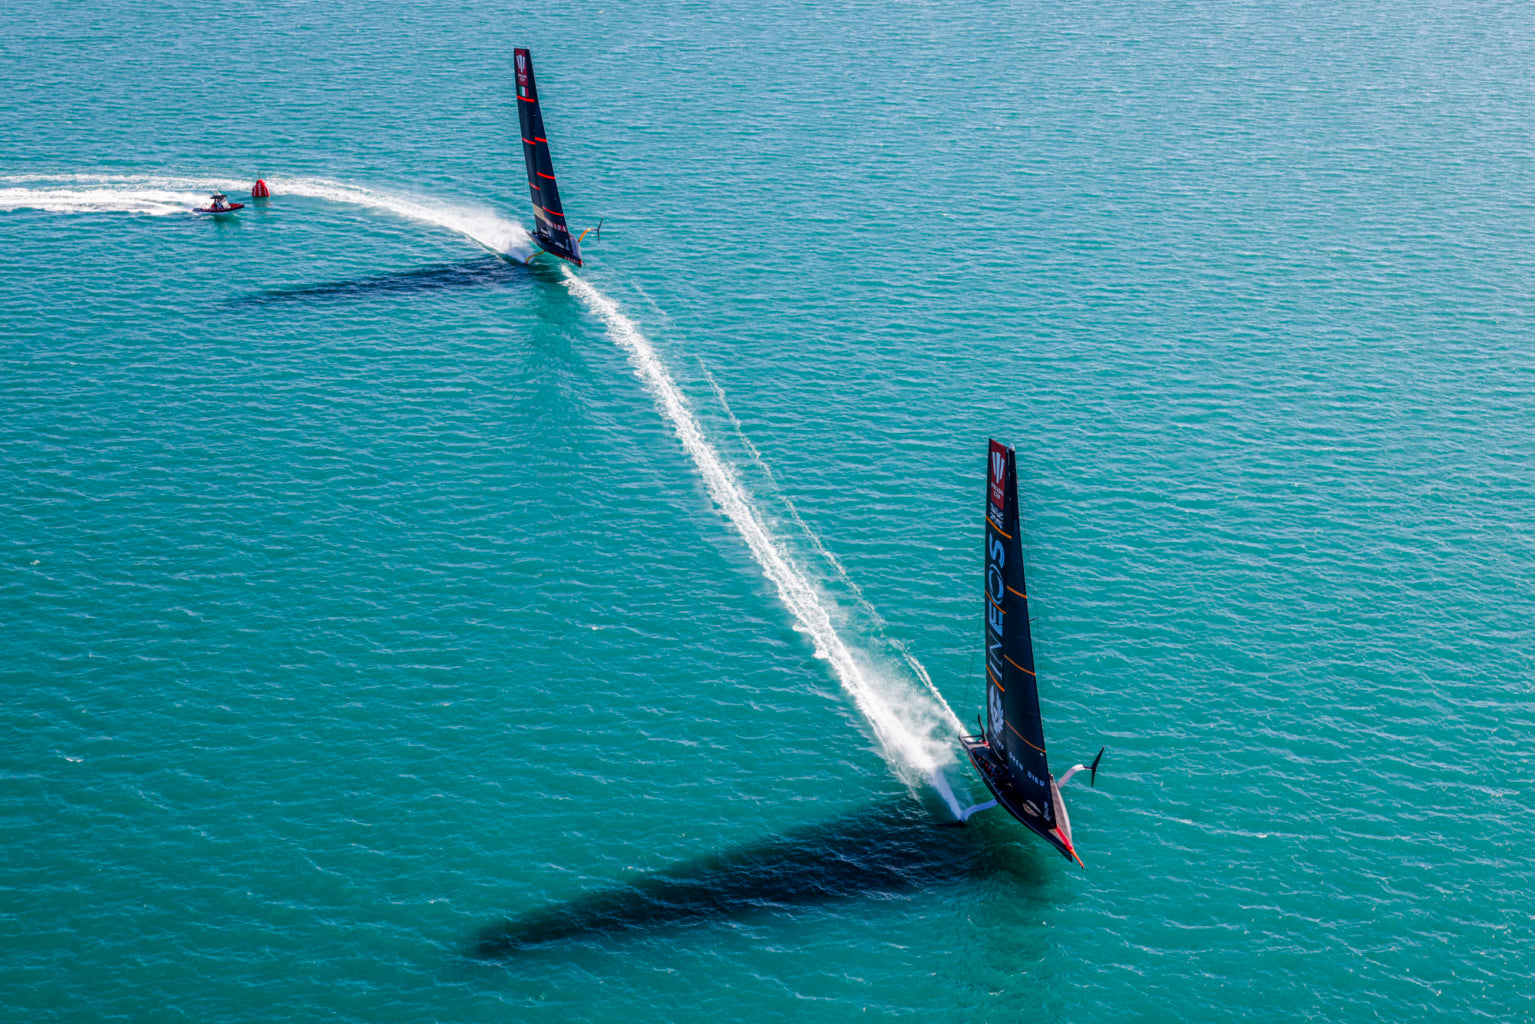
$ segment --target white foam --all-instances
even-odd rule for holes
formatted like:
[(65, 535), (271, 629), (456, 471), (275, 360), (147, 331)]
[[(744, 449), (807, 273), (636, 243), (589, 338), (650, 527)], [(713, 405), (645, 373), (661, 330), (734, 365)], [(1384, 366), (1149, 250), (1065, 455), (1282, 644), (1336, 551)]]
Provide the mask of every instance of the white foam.
[(953, 715), (947, 707), (903, 681), (878, 675), (860, 660), (839, 635), (815, 586), (790, 560), (781, 544), (771, 535), (746, 490), (703, 433), (699, 423), (652, 344), (609, 298), (565, 267), (565, 284), (606, 325), (610, 337), (627, 352), (637, 376), (653, 395), (703, 479), (710, 494), (744, 541), (802, 630), (812, 641), (816, 655), (829, 662), (838, 680), (870, 724), (893, 766), (911, 781), (932, 781), (957, 816), (962, 810), (942, 775), (944, 765), (952, 761), (952, 744), (943, 734)]
[[(252, 183), (217, 174), (198, 177), (182, 175), (113, 176), (76, 174), (45, 176), (6, 176), (0, 179), (0, 210), (34, 209), (62, 213), (120, 213), (162, 215), (186, 213), (203, 204), (214, 190), (235, 194), (247, 191)], [(520, 225), (486, 208), (369, 188), (321, 178), (277, 176), (266, 180), (277, 202), (284, 196), (301, 196), (373, 210), (453, 231), (496, 253), (525, 261), (534, 249), (528, 232)]]
[(160, 216), (186, 213), (207, 200), (207, 193), (180, 192), (159, 188), (109, 187), (32, 187), (10, 186), (0, 188), (0, 212), (29, 209), (58, 213), (125, 213)]
[[(876, 624), (883, 627), (884, 623), (872, 605), (867, 602), (860, 587), (850, 576), (838, 558), (824, 544), (817, 533), (806, 523), (791, 500), (780, 492), (778, 497), (805, 538), (830, 567), (839, 580), (852, 592), (859, 603)], [(731, 409), (724, 391), (707, 368), (701, 366), (702, 372), (726, 415), (737, 437), (753, 463), (774, 489), (778, 490), (777, 479), (759, 451), (746, 435), (742, 425)]]
[[(885, 622), (840, 561), (802, 517), (793, 502), (780, 492), (778, 498), (788, 510), (790, 517), (813, 548), (828, 564), (837, 578), (852, 592), (855, 600), (866, 616), (883, 632)], [(745, 434), (742, 425), (731, 409), (724, 391), (707, 368), (701, 365), (702, 372), (723, 409), (737, 436), (753, 463), (777, 491), (776, 478), (756, 447)], [(889, 643), (897, 651), (926, 689), (954, 732), (962, 732), (961, 723), (939, 691), (919, 659), (899, 640), (890, 639)], [(945, 790), (947, 783), (934, 782), (941, 792)]]
[(401, 218), (434, 225), (456, 232), (494, 252), (525, 261), (532, 254), (533, 244), (530, 235), (520, 224), (502, 217), (488, 209), (460, 203), (449, 203), (429, 198), (382, 191), (318, 178), (266, 178), (274, 196), (297, 195), (351, 205), (389, 213)]

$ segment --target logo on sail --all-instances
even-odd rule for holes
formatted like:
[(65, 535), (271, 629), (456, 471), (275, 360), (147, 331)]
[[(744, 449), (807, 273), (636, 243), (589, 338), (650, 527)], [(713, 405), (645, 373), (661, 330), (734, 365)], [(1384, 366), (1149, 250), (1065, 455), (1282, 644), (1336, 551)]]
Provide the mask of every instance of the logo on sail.
[(998, 687), (992, 684), (989, 688), (988, 721), (992, 744), (998, 747), (1002, 746), (1004, 715), (1002, 690)]
[(988, 501), (994, 520), (1000, 525), (1004, 507), (1007, 461), (1005, 448), (992, 440), (990, 450)]

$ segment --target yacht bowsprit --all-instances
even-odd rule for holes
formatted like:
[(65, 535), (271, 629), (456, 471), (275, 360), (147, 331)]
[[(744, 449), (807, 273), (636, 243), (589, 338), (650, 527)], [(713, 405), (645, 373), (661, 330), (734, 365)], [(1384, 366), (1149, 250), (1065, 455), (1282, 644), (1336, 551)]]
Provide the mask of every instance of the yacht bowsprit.
[(533, 238), (539, 248), (581, 266), (580, 239), (571, 236), (560, 199), (540, 106), (530, 51), (526, 48), (515, 48), (515, 59), (518, 107), (522, 145), (535, 220)]
[[(960, 741), (997, 803), (1068, 858), (1082, 864), (1072, 843), (1070, 822), (1059, 790), (1084, 765), (1076, 765), (1057, 782), (1048, 769), (1031, 638), (1018, 511), (1015, 450), (992, 439), (989, 446), (985, 552), (985, 625), (986, 721), (981, 735), (963, 737)], [(1094, 783), (1102, 749), (1090, 767)]]

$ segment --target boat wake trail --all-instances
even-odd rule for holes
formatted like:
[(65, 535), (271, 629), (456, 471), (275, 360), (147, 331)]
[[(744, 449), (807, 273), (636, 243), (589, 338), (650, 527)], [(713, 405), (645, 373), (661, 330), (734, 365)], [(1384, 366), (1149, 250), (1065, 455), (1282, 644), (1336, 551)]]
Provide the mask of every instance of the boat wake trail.
[(952, 760), (952, 743), (944, 734), (952, 730), (955, 716), (944, 701), (901, 680), (886, 678), (861, 661), (839, 635), (815, 586), (790, 560), (732, 470), (706, 438), (695, 415), (652, 344), (613, 301), (566, 268), (565, 285), (604, 323), (611, 338), (627, 352), (637, 377), (653, 395), (703, 479), (710, 494), (744, 541), (802, 631), (812, 639), (816, 655), (829, 662), (839, 681), (870, 724), (896, 771), (910, 781), (930, 781), (958, 817), (963, 812), (942, 771)]
[(129, 183), (113, 184), (98, 183), (75, 186), (30, 187), (0, 183), (0, 211), (31, 210), (59, 213), (126, 213), (156, 216), (184, 214), (207, 200), (207, 193), (163, 187), (143, 186)]
[(426, 198), (399, 195), (323, 179), (278, 177), (266, 179), (274, 195), (297, 195), (351, 205), (389, 213), (404, 219), (435, 225), (455, 232), (496, 253), (524, 261), (534, 252), (531, 236), (521, 225), (507, 220), (491, 210)]
[[(886, 623), (866, 597), (861, 588), (851, 577), (841, 562), (802, 517), (792, 501), (780, 493), (779, 498), (792, 520), (815, 550), (828, 564), (837, 578), (852, 593), (857, 604), (874, 624), (883, 632)], [(724, 391), (707, 368), (701, 366), (703, 374), (752, 463), (777, 491), (777, 480), (758, 449), (745, 434), (743, 427), (731, 409)], [(961, 723), (938, 690), (921, 662), (898, 640), (891, 638), (889, 642), (928, 691), (955, 733), (964, 731)], [(935, 783), (942, 791), (943, 781), (935, 779)]]
[[(252, 183), (218, 175), (197, 177), (181, 175), (109, 176), (80, 174), (56, 176), (0, 176), (0, 212), (30, 209), (58, 213), (121, 213), (161, 216), (185, 214), (204, 203), (213, 189), (235, 194), (247, 191)], [(387, 213), (406, 220), (434, 225), (457, 233), (498, 254), (525, 261), (534, 249), (528, 231), (491, 211), (465, 204), (381, 191), (322, 178), (278, 176), (266, 179), (274, 197), (300, 196)]]

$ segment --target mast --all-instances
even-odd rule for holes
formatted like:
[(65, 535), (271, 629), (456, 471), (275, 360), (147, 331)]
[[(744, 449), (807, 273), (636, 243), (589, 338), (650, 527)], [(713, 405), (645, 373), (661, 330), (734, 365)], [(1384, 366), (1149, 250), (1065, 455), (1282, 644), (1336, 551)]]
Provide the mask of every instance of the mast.
[(1030, 628), (1019, 524), (1015, 450), (991, 439), (989, 450), (986, 522), (985, 577), (985, 632), (987, 687), (987, 739), (1000, 756), (1025, 809), (1040, 818), (1048, 828), (1057, 826), (1059, 800), (1047, 765)]
[(516, 47), (515, 56), (519, 120), (528, 181), (535, 219), (534, 240), (542, 249), (578, 265), (582, 264), (578, 240), (570, 235), (560, 199), (539, 103), (530, 50)]

